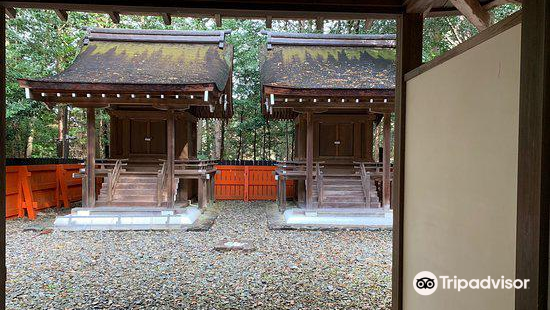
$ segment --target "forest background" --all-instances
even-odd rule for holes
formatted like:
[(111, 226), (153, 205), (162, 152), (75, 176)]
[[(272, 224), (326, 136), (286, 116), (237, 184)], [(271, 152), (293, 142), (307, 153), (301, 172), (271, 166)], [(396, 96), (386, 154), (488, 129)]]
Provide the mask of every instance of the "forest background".
[[(48, 76), (62, 71), (70, 65), (79, 52), (86, 27), (193, 30), (229, 29), (233, 31), (227, 40), (234, 45), (233, 98), (235, 112), (233, 118), (224, 122), (219, 120), (203, 120), (199, 122), (199, 158), (211, 158), (229, 160), (287, 160), (293, 158), (294, 128), (292, 121), (267, 121), (260, 112), (260, 98), (259, 51), (266, 39), (258, 33), (267, 28), (264, 20), (223, 19), (222, 27), (217, 28), (214, 19), (172, 18), (172, 25), (165, 25), (161, 16), (121, 16), (120, 24), (114, 24), (107, 14), (69, 12), (68, 22), (61, 21), (53, 11), (35, 10), (19, 10), (16, 18), (8, 20), (6, 38), (7, 79), (6, 84), (7, 111), (6, 154), (8, 158), (52, 158), (59, 157), (82, 158), (86, 157), (86, 122), (84, 110), (68, 106), (58, 106), (50, 110), (42, 103), (26, 99), (23, 90), (17, 84), (16, 78), (34, 78)], [(462, 16), (426, 18), (424, 28), (424, 43), (423, 60), (428, 61), (475, 35), (478, 31)], [(323, 29), (323, 33), (360, 34), (395, 34), (397, 25), (394, 20), (376, 20), (372, 23), (364, 20), (352, 20), (342, 21), (326, 20)], [(100, 159), (106, 156), (109, 142), (109, 115), (101, 108), (97, 117), (98, 143), (97, 148)], [(274, 21), (272, 25), (272, 31), (317, 33), (315, 20), (287, 21)], [(497, 22), (518, 10), (520, 6), (509, 4), (492, 10), (493, 21)], [(377, 153), (382, 144), (382, 123), (375, 126), (374, 158), (378, 158)], [(67, 135), (63, 135), (63, 120), (66, 115)]]

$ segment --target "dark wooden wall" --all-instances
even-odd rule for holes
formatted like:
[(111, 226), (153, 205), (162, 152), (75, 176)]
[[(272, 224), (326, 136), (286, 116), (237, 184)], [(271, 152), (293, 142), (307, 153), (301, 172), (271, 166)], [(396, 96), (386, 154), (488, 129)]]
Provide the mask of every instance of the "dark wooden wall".
[[(376, 117), (372, 114), (366, 115), (334, 114), (315, 114), (312, 118), (314, 131), (313, 138), (313, 152), (315, 161), (324, 161), (328, 163), (350, 163), (354, 161), (373, 161), (373, 123)], [(296, 130), (296, 159), (301, 160), (305, 160), (306, 156), (306, 120), (305, 115), (301, 115), (295, 120)], [(339, 141), (339, 144), (334, 144), (335, 141)]]
[[(110, 158), (133, 158), (137, 157), (154, 158), (166, 158), (166, 112), (162, 111), (120, 110), (114, 110), (109, 113), (111, 118), (110, 125)], [(196, 119), (186, 113), (177, 113), (175, 121), (175, 155), (176, 159), (183, 159), (196, 158)], [(148, 142), (145, 138), (150, 138)]]

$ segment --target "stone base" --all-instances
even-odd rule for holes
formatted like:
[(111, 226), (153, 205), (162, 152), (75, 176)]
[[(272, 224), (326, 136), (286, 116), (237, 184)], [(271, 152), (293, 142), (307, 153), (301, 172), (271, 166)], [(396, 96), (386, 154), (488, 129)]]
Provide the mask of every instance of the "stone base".
[(61, 216), (57, 217), (54, 223), (54, 227), (59, 230), (66, 231), (101, 230), (179, 230), (191, 227), (200, 215), (201, 211), (196, 207), (179, 208), (135, 207), (97, 207), (95, 208), (73, 208), (71, 215)]
[(325, 225), (348, 226), (372, 226), (384, 228), (391, 228), (393, 224), (393, 212), (384, 212), (384, 210), (374, 209), (361, 209), (316, 209), (311, 210), (297, 209), (289, 209), (283, 213), (286, 224), (311, 225)]

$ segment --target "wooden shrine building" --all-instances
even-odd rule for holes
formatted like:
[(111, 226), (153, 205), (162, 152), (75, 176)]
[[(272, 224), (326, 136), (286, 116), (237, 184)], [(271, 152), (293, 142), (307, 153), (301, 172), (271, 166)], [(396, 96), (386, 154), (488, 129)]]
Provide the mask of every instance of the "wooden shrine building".
[[(231, 45), (226, 44), (225, 37), (230, 31), (187, 31), (100, 29), (90, 29), (84, 39), (82, 49), (72, 65), (64, 71), (56, 75), (38, 79), (19, 79), (20, 86), (24, 88), (28, 98), (44, 102), (50, 107), (59, 104), (67, 104), (87, 110), (87, 159), (83, 182), (83, 205), (88, 207), (101, 206), (155, 206), (172, 207), (176, 204), (184, 205), (196, 195), (200, 206), (204, 206), (213, 196), (214, 162), (197, 160), (196, 137), (196, 124), (198, 118), (230, 118), (233, 112), (231, 99), (233, 50)], [(96, 159), (96, 140), (95, 117), (96, 109), (107, 109), (110, 116), (110, 159)], [(103, 177), (104, 182), (96, 202), (96, 181), (97, 177)]]
[[(265, 116), (272, 119), (294, 120), (296, 133), (296, 161), (282, 162), (276, 172), (279, 188), (284, 189), (288, 178), (298, 180), (299, 203), (307, 207), (328, 208), (390, 208), (390, 121), (394, 106), (395, 70), (395, 35), (354, 35), (308, 34), (265, 32), (267, 36), (267, 45), (261, 56), (262, 108)], [(378, 163), (373, 157), (373, 127), (384, 118), (384, 144), (383, 164)], [(375, 184), (378, 176), (383, 183), (383, 200), (381, 205)], [(285, 190), (279, 190), (281, 203), (286, 203)]]

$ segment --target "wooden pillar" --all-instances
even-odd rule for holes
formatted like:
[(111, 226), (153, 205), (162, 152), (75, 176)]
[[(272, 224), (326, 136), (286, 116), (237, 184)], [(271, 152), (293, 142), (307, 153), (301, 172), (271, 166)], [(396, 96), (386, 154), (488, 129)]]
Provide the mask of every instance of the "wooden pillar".
[(549, 90), (550, 80), (550, 0), (524, 0), (522, 8), (521, 63), (519, 118), (519, 141), (517, 193), (517, 229), (516, 260), (516, 279), (530, 279), (528, 289), (520, 289), (515, 291), (515, 310), (537, 310), (548, 309), (549, 288), (548, 283), (549, 273), (550, 175), (550, 94)]
[(87, 150), (86, 173), (86, 207), (95, 207), (95, 164), (96, 138), (95, 117), (95, 108), (92, 107), (87, 109)]
[[(6, 43), (6, 28), (6, 18), (4, 13), (0, 18), (0, 78), (1, 82), (0, 97), (0, 178), (3, 182), (0, 182), (0, 193), (6, 193), (6, 168), (5, 164), (6, 156), (5, 138), (6, 130), (6, 90), (5, 86), (6, 76)], [(6, 280), (5, 248), (5, 246), (1, 246), (0, 255), (0, 278), (3, 284)], [(6, 194), (0, 194), (0, 217), (4, 220), (6, 217)], [(0, 304), (5, 304), (5, 294), (0, 294)], [(2, 225), (3, 236), (5, 237), (5, 219)], [(5, 8), (0, 5), (0, 11), (5, 13)]]
[(390, 167), (391, 145), (391, 113), (385, 113), (383, 119), (383, 136), (384, 140), (383, 157), (383, 207), (386, 211), (390, 209), (390, 197), (391, 193), (390, 180)]
[(403, 310), (403, 286), (408, 284), (403, 284), (403, 245), (404, 193), (404, 188), (405, 140), (406, 102), (406, 83), (404, 75), (422, 64), (422, 46), (423, 18), (422, 14), (414, 14), (407, 13), (400, 15), (397, 19), (397, 37), (396, 86), (395, 111), (396, 115), (393, 190), (393, 210), (394, 214), (393, 233), (392, 298), (393, 310)]
[(199, 178), (198, 181), (198, 205), (201, 209), (202, 208), (206, 207), (207, 203), (207, 194), (208, 196), (207, 182), (206, 178)]
[(174, 110), (168, 110), (167, 113), (167, 161), (166, 159), (168, 177), (167, 184), (168, 195), (167, 206), (169, 208), (174, 208), (175, 184), (175, 167), (174, 163), (175, 159), (175, 137)]
[(283, 175), (281, 181), (281, 190), (280, 197), (281, 201), (280, 205), (283, 211), (284, 210), (286, 209), (286, 199), (287, 201), (286, 192), (287, 191), (286, 184), (286, 179)]
[(313, 131), (312, 112), (307, 112), (306, 115), (307, 130), (306, 145), (306, 207), (311, 209), (313, 201), (312, 202), (313, 196)]

